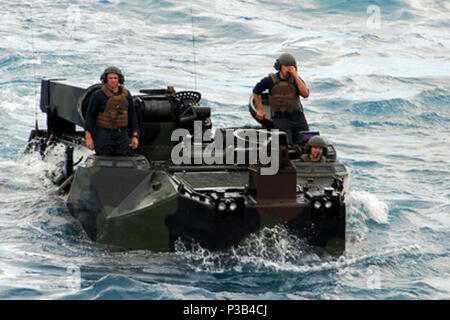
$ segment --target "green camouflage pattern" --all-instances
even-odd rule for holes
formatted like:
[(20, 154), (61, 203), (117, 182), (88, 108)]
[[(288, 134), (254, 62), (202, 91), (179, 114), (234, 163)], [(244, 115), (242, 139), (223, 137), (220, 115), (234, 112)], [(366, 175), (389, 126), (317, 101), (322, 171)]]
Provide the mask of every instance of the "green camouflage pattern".
[[(91, 156), (86, 163), (88, 165), (78, 167), (75, 173), (70, 192), (67, 200), (67, 204), (72, 215), (80, 220), (91, 239), (99, 242), (122, 247), (128, 249), (151, 249), (157, 251), (169, 251), (169, 232), (164, 226), (164, 220), (167, 215), (177, 212), (177, 192), (165, 172), (150, 169), (146, 157), (138, 156), (126, 158), (114, 157), (101, 157)], [(115, 181), (116, 185), (110, 183)]]

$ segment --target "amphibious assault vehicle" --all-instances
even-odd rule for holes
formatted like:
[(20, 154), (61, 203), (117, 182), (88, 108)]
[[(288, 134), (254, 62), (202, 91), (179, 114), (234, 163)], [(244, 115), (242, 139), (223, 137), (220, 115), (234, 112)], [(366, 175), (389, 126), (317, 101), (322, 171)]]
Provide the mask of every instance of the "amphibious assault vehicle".
[[(138, 116), (140, 129), (140, 146), (129, 157), (114, 157), (98, 156), (85, 147), (84, 130), (85, 116), (90, 96), (101, 84), (85, 88), (76, 87), (59, 80), (43, 79), (41, 85), (40, 109), (47, 115), (47, 127), (44, 131), (37, 128), (31, 131), (26, 152), (39, 152), (42, 158), (57, 157), (54, 170), (46, 173), (63, 196), (70, 214), (78, 220), (91, 240), (127, 249), (148, 249), (156, 251), (172, 251), (178, 240), (188, 246), (196, 243), (209, 250), (220, 250), (236, 246), (248, 236), (264, 227), (280, 224), (310, 245), (324, 248), (328, 252), (341, 254), (345, 249), (346, 211), (345, 199), (348, 173), (344, 164), (337, 159), (335, 148), (330, 143), (325, 153), (328, 160), (324, 163), (301, 162), (300, 155), (306, 151), (308, 139), (320, 132), (300, 132), (298, 143), (288, 146), (285, 132), (272, 131), (267, 95), (262, 96), (267, 118), (254, 126), (216, 129), (213, 136), (210, 107), (199, 105), (201, 94), (193, 91), (176, 92), (171, 86), (166, 89), (145, 89), (132, 96)], [(248, 110), (254, 117), (256, 108), (251, 97)]]

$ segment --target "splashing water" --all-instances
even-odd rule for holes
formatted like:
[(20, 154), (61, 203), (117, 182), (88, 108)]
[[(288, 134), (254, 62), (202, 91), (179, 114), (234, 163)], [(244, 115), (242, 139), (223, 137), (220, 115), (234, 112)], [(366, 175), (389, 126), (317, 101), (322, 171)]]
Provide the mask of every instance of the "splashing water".
[(379, 200), (375, 195), (370, 193), (366, 191), (353, 191), (349, 193), (348, 202), (349, 200), (351, 210), (358, 210), (362, 212), (366, 217), (371, 219), (377, 223), (382, 224), (388, 224), (388, 211), (389, 209), (387, 204)]

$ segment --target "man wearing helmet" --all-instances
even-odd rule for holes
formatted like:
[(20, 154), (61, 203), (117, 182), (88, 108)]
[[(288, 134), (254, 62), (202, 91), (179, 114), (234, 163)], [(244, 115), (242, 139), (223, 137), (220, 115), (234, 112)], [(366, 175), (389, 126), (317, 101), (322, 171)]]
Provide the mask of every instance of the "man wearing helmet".
[(137, 149), (139, 141), (139, 134), (137, 117), (130, 92), (123, 85), (124, 81), (124, 77), (120, 69), (111, 65), (103, 73), (100, 78), (103, 84), (101, 88), (93, 93), (90, 99), (86, 115), (85, 129), (86, 145), (89, 149), (95, 150), (97, 155), (118, 156), (125, 156), (129, 154), (130, 136), (131, 135), (131, 145), (132, 149)]
[(309, 131), (309, 127), (303, 112), (303, 108), (300, 101), (300, 95), (306, 99), (309, 95), (309, 90), (297, 72), (297, 64), (295, 59), (290, 53), (284, 53), (275, 61), (274, 68), (279, 72), (272, 73), (267, 77), (263, 78), (253, 89), (254, 100), (258, 110), (256, 116), (260, 121), (266, 116), (262, 107), (261, 97), (262, 91), (269, 90), (269, 102), (274, 128), (287, 132), (289, 144), (293, 144), (298, 138), (299, 131)]
[(318, 136), (313, 136), (315, 137), (310, 138), (307, 143), (307, 153), (301, 155), (300, 159), (305, 162), (322, 162), (322, 163), (326, 162), (326, 158), (327, 148), (328, 146), (326, 142), (322, 137)]

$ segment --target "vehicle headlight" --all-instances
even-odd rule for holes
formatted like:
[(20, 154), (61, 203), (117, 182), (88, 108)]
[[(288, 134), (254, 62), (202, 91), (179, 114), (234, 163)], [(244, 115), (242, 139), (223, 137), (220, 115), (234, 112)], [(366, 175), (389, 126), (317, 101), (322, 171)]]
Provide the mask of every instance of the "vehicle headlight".
[(237, 208), (237, 204), (235, 202), (231, 202), (229, 205), (230, 212), (231, 211), (235, 211)]
[(330, 209), (332, 206), (332, 202), (330, 201), (326, 201), (325, 203), (325, 207), (326, 209)]
[(218, 205), (217, 209), (220, 211), (225, 211), (226, 209), (226, 204), (224, 202), (220, 202)]
[(313, 204), (314, 208), (316, 209), (320, 209), (321, 207), (321, 202), (319, 201), (315, 201)]

